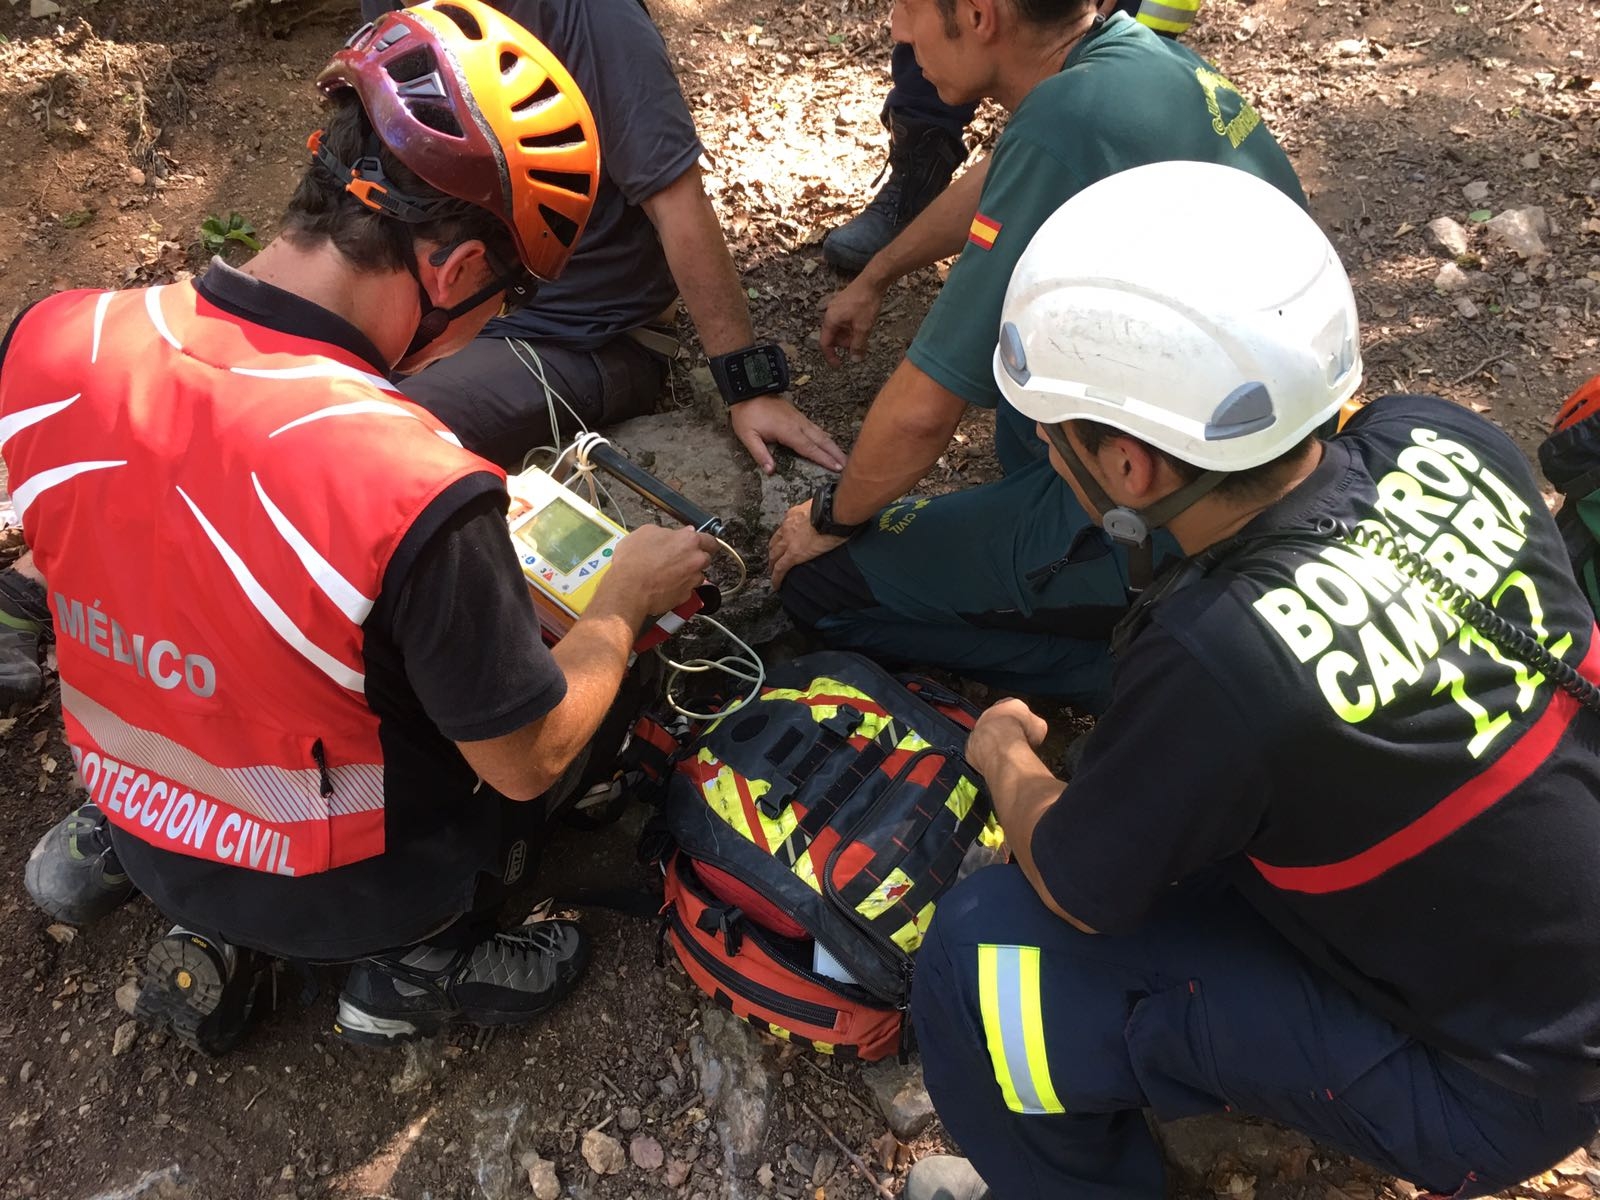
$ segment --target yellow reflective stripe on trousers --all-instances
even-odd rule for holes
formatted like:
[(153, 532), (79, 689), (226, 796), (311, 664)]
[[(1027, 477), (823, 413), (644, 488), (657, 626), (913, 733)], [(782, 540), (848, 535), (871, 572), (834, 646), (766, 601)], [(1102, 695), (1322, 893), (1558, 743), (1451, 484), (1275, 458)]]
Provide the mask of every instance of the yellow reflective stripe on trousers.
[(1156, 31), (1180, 35), (1187, 31), (1197, 16), (1200, 0), (1142, 0), (1136, 19)]
[(1065, 1113), (1051, 1082), (1043, 1030), (1040, 984), (1040, 950), (1036, 947), (985, 944), (978, 947), (980, 1009), (988, 1047), (997, 1080), (1009, 1110), (1026, 1114)]

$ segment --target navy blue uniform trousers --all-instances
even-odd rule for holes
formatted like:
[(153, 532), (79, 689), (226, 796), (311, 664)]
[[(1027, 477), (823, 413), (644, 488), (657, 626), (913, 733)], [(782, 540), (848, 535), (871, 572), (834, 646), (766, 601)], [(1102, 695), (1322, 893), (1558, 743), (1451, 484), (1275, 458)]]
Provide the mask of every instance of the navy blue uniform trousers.
[(1084, 935), (1044, 907), (1018, 868), (999, 866), (977, 871), (943, 899), (918, 957), (912, 1011), (927, 1084), (939, 1116), (1000, 1200), (1157, 1200), (1164, 1195), (1162, 1158), (1140, 1110), (1150, 1108), (1162, 1120), (1221, 1111), (1265, 1116), (1439, 1194), (1471, 1196), (1498, 1190), (1536, 1174), (1589, 1140), (1600, 1125), (1600, 1105), (1535, 1100), (1510, 1091), (1396, 1029), (1298, 954), (1235, 893), (1219, 882), (1184, 887), (1130, 935)]

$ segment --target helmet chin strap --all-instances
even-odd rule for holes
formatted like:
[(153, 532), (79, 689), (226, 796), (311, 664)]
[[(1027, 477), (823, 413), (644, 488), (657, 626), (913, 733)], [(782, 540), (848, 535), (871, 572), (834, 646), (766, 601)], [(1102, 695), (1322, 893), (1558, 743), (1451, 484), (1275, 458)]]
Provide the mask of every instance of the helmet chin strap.
[(1153, 578), (1153, 555), (1150, 540), (1151, 531), (1167, 524), (1221, 484), (1228, 473), (1210, 470), (1145, 509), (1137, 509), (1115, 504), (1075, 452), (1061, 424), (1043, 424), (1047, 436), (1069, 470), (1100, 515), (1102, 527), (1112, 540), (1128, 548), (1130, 590), (1143, 593)]
[(516, 270), (493, 279), (484, 287), (456, 305), (446, 308), (436, 307), (422, 281), (414, 247), (404, 263), (417, 284), (421, 309), (421, 314), (413, 338), (399, 361), (404, 362), (424, 349), (443, 334), (451, 322), (482, 304), (493, 296), (505, 291), (522, 273)]

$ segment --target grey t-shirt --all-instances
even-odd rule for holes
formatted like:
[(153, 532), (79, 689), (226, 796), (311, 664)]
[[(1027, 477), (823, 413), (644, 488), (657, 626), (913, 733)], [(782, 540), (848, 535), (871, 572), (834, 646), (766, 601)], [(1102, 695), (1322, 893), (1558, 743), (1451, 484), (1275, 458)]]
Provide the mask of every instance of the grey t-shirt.
[[(593, 349), (620, 333), (647, 324), (678, 295), (656, 230), (639, 204), (690, 170), (703, 151), (662, 37), (639, 0), (491, 0), (500, 9), (546, 44), (573, 76), (590, 105), (599, 134), (602, 173), (592, 215), (560, 280), (543, 285), (534, 301), (511, 318), (490, 322), (485, 335), (553, 340), (576, 349)], [(404, 6), (396, 0), (361, 0), (365, 20)]]

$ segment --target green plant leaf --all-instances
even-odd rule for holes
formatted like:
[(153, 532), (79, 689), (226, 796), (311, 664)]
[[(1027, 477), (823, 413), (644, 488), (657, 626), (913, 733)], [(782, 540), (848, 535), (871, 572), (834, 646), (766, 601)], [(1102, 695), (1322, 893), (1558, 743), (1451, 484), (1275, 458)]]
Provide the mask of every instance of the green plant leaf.
[(1486, 222), (1492, 218), (1493, 214), (1491, 210), (1485, 209), (1478, 209), (1469, 213), (1469, 220), (1479, 223)]
[(92, 210), (73, 210), (60, 217), (59, 221), (62, 226), (68, 229), (76, 229), (86, 224), (93, 219), (94, 214)]
[(845, 40), (843, 33), (833, 33), (828, 36), (828, 44), (836, 46), (842, 44)]

